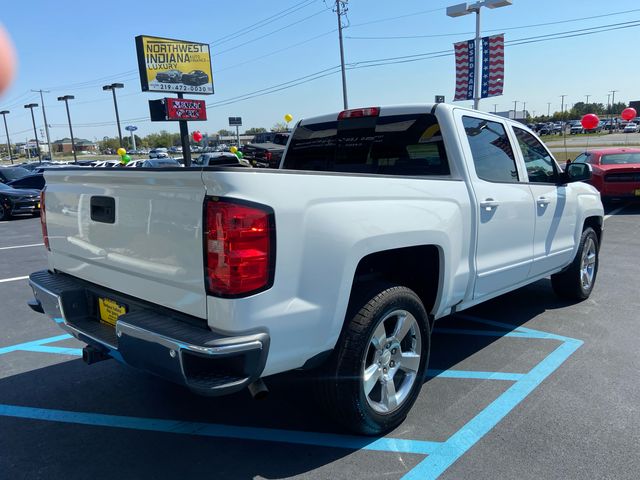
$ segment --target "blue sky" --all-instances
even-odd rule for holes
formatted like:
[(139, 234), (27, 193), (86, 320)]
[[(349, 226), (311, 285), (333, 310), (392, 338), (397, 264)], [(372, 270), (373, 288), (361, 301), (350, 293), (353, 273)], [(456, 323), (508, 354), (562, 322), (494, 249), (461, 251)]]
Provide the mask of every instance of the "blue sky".
[[(0, 108), (12, 110), (7, 118), (13, 142), (33, 137), (30, 116), (23, 104), (41, 101), (30, 89), (50, 89), (45, 99), (52, 140), (68, 136), (64, 104), (55, 99), (68, 93), (76, 97), (70, 104), (75, 136), (93, 140), (117, 134), (112, 98), (101, 86), (115, 81), (126, 84), (118, 93), (122, 125), (135, 124), (142, 135), (162, 129), (178, 132), (177, 123), (148, 121), (148, 100), (164, 96), (141, 92), (133, 37), (145, 34), (211, 43), (216, 94), (202, 98), (208, 102), (208, 121), (190, 123), (190, 130), (213, 132), (226, 127), (228, 116), (242, 116), (244, 127), (271, 127), (290, 112), (296, 119), (342, 109), (340, 74), (336, 73), (286, 89), (242, 101), (234, 101), (236, 97), (307, 76), (340, 65), (335, 16), (322, 0), (293, 0), (269, 2), (254, 0), (227, 2), (123, 1), (95, 2), (68, 0), (54, 4), (43, 0), (28, 0), (3, 6), (0, 20), (12, 37), (18, 54), (18, 74), (11, 88), (0, 97)], [(609, 32), (506, 47), (504, 96), (482, 100), (480, 108), (487, 111), (512, 109), (516, 99), (531, 112), (546, 113), (548, 101), (552, 111), (560, 109), (560, 94), (568, 105), (589, 98), (606, 104), (608, 91), (616, 89), (616, 101), (640, 100), (638, 55), (640, 28), (629, 23)], [(450, 50), (454, 42), (472, 38), (476, 20), (473, 15), (452, 19), (445, 15), (445, 8), (458, 0), (350, 0), (345, 42), (346, 62), (362, 67), (364, 61)], [(513, 6), (482, 11), (482, 33), (504, 33), (507, 41), (640, 20), (640, 4), (635, 0), (600, 1), (592, 0), (513, 0)], [(443, 94), (449, 102), (454, 92), (454, 61), (452, 55), (412, 62), (353, 69), (347, 72), (349, 107), (409, 103), (432, 102), (435, 94)], [(253, 25), (294, 5), (291, 13), (274, 18), (267, 25)], [(43, 126), (41, 109), (36, 109), (38, 130)], [(361, 37), (415, 37), (377, 39)], [(468, 107), (472, 102), (458, 102)]]

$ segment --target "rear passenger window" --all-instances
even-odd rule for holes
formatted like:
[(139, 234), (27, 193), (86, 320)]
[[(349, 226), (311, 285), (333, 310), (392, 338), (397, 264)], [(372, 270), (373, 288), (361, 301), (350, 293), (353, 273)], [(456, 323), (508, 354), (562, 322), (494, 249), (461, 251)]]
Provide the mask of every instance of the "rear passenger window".
[(481, 179), (493, 182), (518, 182), (519, 178), (512, 147), (502, 124), (500, 123), (472, 117), (464, 116), (463, 123), (472, 154), (474, 164), (477, 175)]
[(415, 176), (434, 175), (450, 175), (450, 170), (439, 125), (433, 114), (409, 114), (403, 115), (359, 117), (298, 126), (286, 152), (283, 168), (288, 169), (344, 172), (374, 174)]

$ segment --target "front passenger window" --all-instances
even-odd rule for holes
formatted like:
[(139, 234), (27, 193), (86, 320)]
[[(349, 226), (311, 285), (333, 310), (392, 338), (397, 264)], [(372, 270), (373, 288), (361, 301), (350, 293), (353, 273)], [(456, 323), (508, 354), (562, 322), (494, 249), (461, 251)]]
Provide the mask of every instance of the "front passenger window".
[(542, 144), (531, 134), (524, 130), (514, 127), (514, 131), (521, 149), (530, 183), (557, 183), (558, 172), (554, 160)]

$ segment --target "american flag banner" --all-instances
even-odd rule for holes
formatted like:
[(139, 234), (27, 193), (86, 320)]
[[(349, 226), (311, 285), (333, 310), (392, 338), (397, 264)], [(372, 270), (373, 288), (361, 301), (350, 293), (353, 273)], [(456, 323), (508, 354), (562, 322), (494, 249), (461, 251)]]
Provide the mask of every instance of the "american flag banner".
[(481, 98), (503, 95), (504, 77), (504, 34), (501, 34), (482, 38), (482, 71)]
[(465, 41), (454, 44), (456, 68), (456, 86), (454, 100), (464, 100), (473, 99), (474, 91), (475, 67), (475, 40)]

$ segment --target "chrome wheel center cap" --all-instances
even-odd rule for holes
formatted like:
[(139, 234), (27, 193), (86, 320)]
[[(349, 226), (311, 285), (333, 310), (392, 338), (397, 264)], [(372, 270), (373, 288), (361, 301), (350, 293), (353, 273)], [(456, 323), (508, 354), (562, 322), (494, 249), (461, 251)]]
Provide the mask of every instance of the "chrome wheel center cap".
[(385, 350), (382, 354), (380, 359), (383, 366), (388, 367), (391, 360), (391, 353), (389, 350)]

